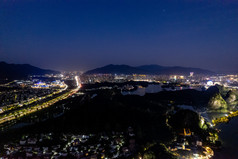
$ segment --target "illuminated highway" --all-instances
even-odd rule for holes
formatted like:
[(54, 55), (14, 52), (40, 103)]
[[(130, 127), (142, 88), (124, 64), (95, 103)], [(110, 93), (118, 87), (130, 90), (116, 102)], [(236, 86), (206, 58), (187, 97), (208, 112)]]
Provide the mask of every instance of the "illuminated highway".
[[(80, 80), (78, 76), (75, 76), (75, 78), (77, 86), (76, 88), (65, 93), (55, 98), (45, 102), (41, 104), (37, 104), (33, 106), (20, 109), (11, 111), (8, 113), (1, 116), (0, 117), (0, 124), (5, 123), (5, 122), (20, 118), (31, 113), (33, 113), (45, 108), (46, 108), (54, 104), (59, 101), (67, 98), (71, 96), (77, 92), (80, 89), (81, 85)], [(69, 87), (67, 85), (67, 87), (63, 89), (65, 90)]]
[(23, 106), (24, 105), (25, 107), (33, 103), (41, 100), (46, 99), (53, 96), (54, 95), (58, 94), (66, 90), (67, 90), (68, 86), (68, 85), (65, 84), (65, 87), (62, 89), (56, 91), (52, 93), (45, 96), (34, 98), (24, 101), (23, 102), (22, 104), (16, 103), (1, 107), (1, 109), (0, 114), (5, 112), (8, 111), (15, 109), (16, 109)]

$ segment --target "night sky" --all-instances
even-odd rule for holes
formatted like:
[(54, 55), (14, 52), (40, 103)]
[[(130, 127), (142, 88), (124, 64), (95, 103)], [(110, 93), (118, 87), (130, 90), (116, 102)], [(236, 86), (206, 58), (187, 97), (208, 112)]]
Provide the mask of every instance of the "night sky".
[(28, 63), (39, 67), (60, 70), (85, 70), (109, 64), (128, 64), (134, 66), (148, 64), (157, 64), (167, 66), (182, 66), (203, 68), (219, 72), (229, 72), (234, 71), (238, 72), (238, 0), (201, 0), (129, 0), (0, 0), (0, 61), (5, 61), (9, 63)]

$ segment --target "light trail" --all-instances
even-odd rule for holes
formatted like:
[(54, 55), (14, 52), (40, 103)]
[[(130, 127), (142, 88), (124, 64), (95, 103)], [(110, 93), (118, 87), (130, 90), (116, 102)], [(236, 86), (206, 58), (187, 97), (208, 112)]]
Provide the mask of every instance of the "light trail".
[(78, 89), (81, 88), (81, 82), (79, 78), (79, 76), (75, 76), (76, 84)]

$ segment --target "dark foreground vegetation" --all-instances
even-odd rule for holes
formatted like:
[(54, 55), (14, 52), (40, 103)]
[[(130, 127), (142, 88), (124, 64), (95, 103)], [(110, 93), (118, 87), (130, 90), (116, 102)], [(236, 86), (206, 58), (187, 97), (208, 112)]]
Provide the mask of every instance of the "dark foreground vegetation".
[[(209, 132), (213, 132), (213, 130), (209, 128), (209, 125), (206, 125), (206, 129), (202, 128), (200, 124), (200, 116), (196, 113), (189, 110), (181, 110), (175, 106), (179, 103), (184, 104), (198, 102), (198, 101), (192, 99), (198, 98), (203, 99), (204, 96), (198, 96), (198, 92), (191, 90), (180, 92), (162, 92), (155, 94), (148, 94), (142, 97), (134, 95), (127, 96), (123, 96), (118, 89), (108, 89), (104, 90), (98, 90), (87, 92), (83, 95), (72, 97), (66, 100), (60, 102), (50, 108), (40, 111), (21, 120), (24, 122), (33, 122), (35, 124), (16, 129), (11, 129), (1, 134), (0, 137), (2, 144), (10, 140), (19, 139), (24, 134), (54, 133), (55, 134), (69, 133), (76, 134), (110, 132), (114, 131), (119, 132), (124, 132), (128, 130), (128, 126), (134, 129), (136, 145), (136, 151), (132, 154), (136, 156), (140, 155), (146, 157), (153, 156), (157, 158), (171, 158), (175, 157), (167, 148), (165, 145), (169, 145), (184, 128), (189, 129), (197, 134), (202, 140), (206, 141), (206, 137), (209, 136)], [(51, 115), (62, 109), (64, 113), (62, 116), (55, 118)], [(40, 119), (47, 117), (46, 122)], [(184, 102), (180, 101), (181, 97)], [(40, 120), (41, 122), (34, 122)], [(58, 109), (55, 109), (56, 105)]]

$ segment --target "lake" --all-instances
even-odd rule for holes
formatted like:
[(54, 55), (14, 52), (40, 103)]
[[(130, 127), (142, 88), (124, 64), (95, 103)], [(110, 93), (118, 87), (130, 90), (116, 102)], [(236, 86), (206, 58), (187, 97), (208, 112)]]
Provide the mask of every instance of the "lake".
[(122, 95), (138, 95), (143, 96), (147, 93), (157, 93), (161, 91), (174, 91), (179, 90), (190, 89), (194, 89), (200, 91), (201, 91), (201, 88), (184, 87), (176, 87), (173, 89), (169, 87), (170, 88), (162, 88), (161, 85), (157, 84), (149, 84), (148, 87), (138, 87), (136, 90), (132, 91), (122, 91)]
[(147, 86), (149, 87), (139, 87), (134, 91), (122, 91), (122, 95), (138, 95), (143, 96), (147, 93), (157, 93), (163, 90), (161, 86), (162, 85), (151, 84), (149, 85)]
[(215, 155), (214, 159), (238, 159), (238, 117), (234, 117), (229, 123), (225, 123), (219, 124), (217, 127), (222, 130), (221, 131), (219, 134), (219, 137), (222, 143), (222, 150), (218, 151), (215, 151)]

